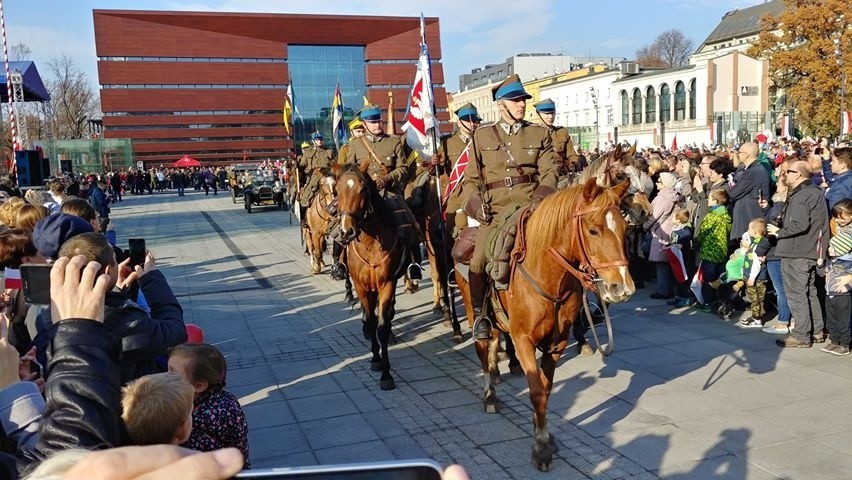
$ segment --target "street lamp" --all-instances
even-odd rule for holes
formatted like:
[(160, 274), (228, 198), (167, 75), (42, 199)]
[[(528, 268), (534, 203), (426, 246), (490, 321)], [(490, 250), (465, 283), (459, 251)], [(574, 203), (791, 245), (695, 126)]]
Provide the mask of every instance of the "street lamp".
[(595, 124), (594, 122), (595, 130), (595, 141), (596, 149), (600, 150), (599, 149), (599, 114), (598, 91), (593, 88), (595, 87), (589, 86), (591, 100), (595, 109)]

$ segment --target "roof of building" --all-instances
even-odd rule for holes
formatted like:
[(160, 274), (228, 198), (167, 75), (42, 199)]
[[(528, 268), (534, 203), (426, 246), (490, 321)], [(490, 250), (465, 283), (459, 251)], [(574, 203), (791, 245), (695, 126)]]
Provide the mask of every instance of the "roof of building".
[(621, 83), (649, 77), (659, 75), (688, 70), (695, 68), (695, 65), (686, 65), (678, 67), (659, 69), (649, 69), (635, 75), (629, 75), (614, 81), (613, 83)]
[(761, 30), (761, 18), (767, 14), (778, 15), (785, 10), (786, 6), (783, 0), (771, 0), (751, 7), (742, 9), (736, 9), (728, 12), (723, 16), (721, 21), (698, 48), (699, 52), (706, 45), (724, 41), (729, 39), (748, 36), (756, 34)]
[[(18, 70), (22, 73), (23, 81), (24, 101), (50, 101), (50, 95), (45, 86), (33, 61), (14, 61), (9, 63), (9, 67), (10, 71)], [(7, 83), (5, 71), (0, 71), (0, 99), (3, 103), (8, 102), (8, 98)]]

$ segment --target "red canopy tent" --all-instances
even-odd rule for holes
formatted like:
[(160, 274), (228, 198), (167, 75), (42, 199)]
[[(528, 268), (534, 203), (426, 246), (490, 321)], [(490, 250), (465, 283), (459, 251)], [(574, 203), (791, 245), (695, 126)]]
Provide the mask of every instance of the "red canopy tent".
[(184, 155), (182, 158), (175, 162), (174, 167), (180, 168), (193, 167), (198, 167), (202, 165), (199, 161), (188, 155)]

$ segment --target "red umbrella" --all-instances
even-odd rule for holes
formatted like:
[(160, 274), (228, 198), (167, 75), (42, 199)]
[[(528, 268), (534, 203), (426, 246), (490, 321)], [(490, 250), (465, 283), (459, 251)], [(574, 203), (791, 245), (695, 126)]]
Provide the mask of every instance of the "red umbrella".
[(188, 155), (184, 155), (182, 158), (175, 162), (174, 167), (180, 168), (191, 167), (197, 167), (201, 166), (200, 162), (192, 157)]

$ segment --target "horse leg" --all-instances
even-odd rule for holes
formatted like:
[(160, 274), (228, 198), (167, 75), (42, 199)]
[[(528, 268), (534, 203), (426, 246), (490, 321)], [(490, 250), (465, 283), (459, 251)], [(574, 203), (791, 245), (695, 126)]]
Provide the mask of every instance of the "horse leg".
[(535, 347), (529, 337), (525, 336), (515, 345), (517, 354), (526, 375), (530, 391), (530, 402), (533, 408), (533, 422), (534, 440), (532, 452), (532, 462), (534, 467), (543, 472), (548, 472), (553, 464), (553, 456), (554, 450), (550, 443), (550, 434), (547, 430), (547, 402), (553, 375), (552, 369), (549, 382), (546, 378), (546, 375), (538, 365), (535, 358)]
[(520, 363), (516, 355), (515, 347), (510, 335), (504, 333), (503, 335), (506, 345), (506, 353), (508, 357), (509, 361), (509, 369), (511, 374), (515, 376), (519, 376), (524, 375), (524, 371), (521, 367)]
[(322, 267), (322, 261), (321, 238), (315, 233), (311, 231), (310, 238), (311, 267), (312, 265), (311, 274), (320, 274)]
[(371, 341), (371, 347), (372, 357), (370, 361), (372, 371), (380, 371), (382, 367), (382, 358), (380, 354), (380, 345), (378, 337), (378, 318), (376, 314), (376, 297), (375, 293), (368, 293), (360, 298), (363, 311), (362, 315), (364, 320), (363, 331), (365, 337)]
[[(546, 393), (545, 406), (546, 407), (550, 395), (552, 391), (553, 381), (556, 366), (562, 354), (557, 353), (551, 354), (545, 353), (542, 357), (541, 362), (541, 366), (543, 374), (544, 388)], [(548, 432), (548, 443), (554, 452), (558, 452), (559, 448), (554, 436)]]
[(396, 388), (394, 380), (390, 372), (390, 367), (388, 355), (388, 345), (391, 334), (391, 330), (392, 322), (395, 311), (394, 307), (395, 299), (396, 282), (391, 281), (385, 283), (380, 290), (378, 296), (378, 320), (377, 333), (378, 339), (381, 345), (381, 371), (380, 388), (385, 391), (392, 390)]
[(344, 270), (345, 270), (344, 286), (345, 290), (345, 301), (353, 305), (356, 301), (352, 291), (352, 287), (353, 287), (350, 274), (350, 269), (348, 264), (347, 259), (346, 249), (344, 248), (340, 256), (340, 260), (341, 264), (345, 266)]

